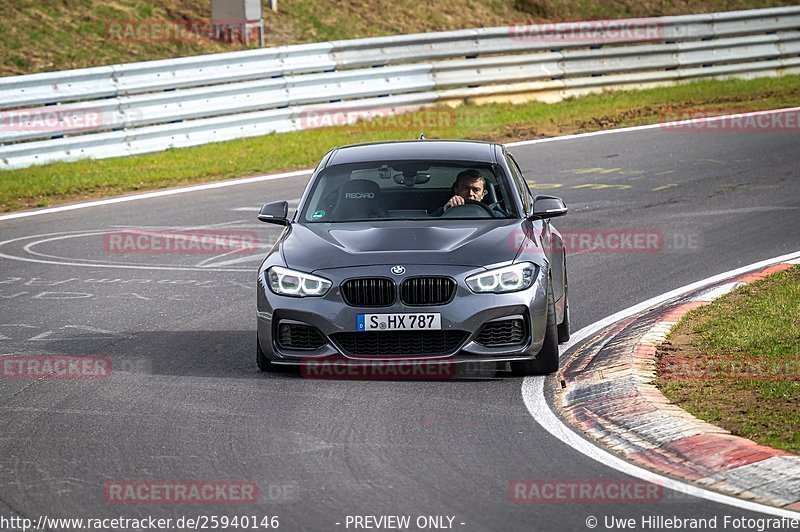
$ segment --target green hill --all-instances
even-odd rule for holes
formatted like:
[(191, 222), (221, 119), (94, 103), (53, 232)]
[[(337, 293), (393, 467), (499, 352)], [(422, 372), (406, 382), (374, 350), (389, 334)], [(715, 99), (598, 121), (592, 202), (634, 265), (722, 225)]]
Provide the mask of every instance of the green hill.
[[(3, 76), (244, 49), (244, 45), (223, 43), (199, 34), (183, 30), (177, 39), (165, 35), (176, 24), (197, 29), (210, 21), (210, 0), (47, 0), (0, 0), (0, 72)], [(792, 0), (767, 1), (763, 0), (615, 0), (429, 0), (422, 2), (387, 0), (278, 0), (278, 13), (269, 10), (269, 0), (263, 0), (267, 46), (363, 37), (507, 25), (511, 23), (654, 16), (744, 9), (795, 4)], [(148, 38), (131, 38), (131, 29), (148, 33)]]

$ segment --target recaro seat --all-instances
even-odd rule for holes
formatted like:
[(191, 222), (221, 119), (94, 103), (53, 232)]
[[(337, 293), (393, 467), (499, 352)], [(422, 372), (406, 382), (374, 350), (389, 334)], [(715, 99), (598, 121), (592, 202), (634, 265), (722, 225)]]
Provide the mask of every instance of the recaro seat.
[(373, 218), (384, 218), (388, 216), (384, 203), (381, 190), (377, 183), (369, 180), (359, 179), (354, 179), (343, 184), (340, 189), (338, 201), (335, 209), (333, 218), (340, 221)]
[(488, 180), (485, 180), (486, 188), (487, 193), (483, 200), (484, 203), (488, 205), (493, 205), (498, 202), (496, 191), (493, 183)]

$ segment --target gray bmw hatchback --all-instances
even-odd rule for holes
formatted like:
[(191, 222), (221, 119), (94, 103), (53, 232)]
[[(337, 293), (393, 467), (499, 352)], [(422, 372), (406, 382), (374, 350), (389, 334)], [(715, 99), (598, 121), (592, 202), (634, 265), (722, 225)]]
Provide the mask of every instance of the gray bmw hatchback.
[(561, 236), (549, 221), (568, 212), (561, 198), (532, 194), (517, 163), (501, 144), (465, 141), (419, 140), (354, 145), (336, 148), (325, 155), (311, 177), (294, 214), (290, 218), (286, 200), (263, 205), (258, 220), (286, 227), (259, 268), (257, 295), (257, 363), (261, 370), (335, 359), (354, 366), (423, 361), (427, 364), (507, 362), (517, 375), (548, 374), (559, 369), (558, 343), (569, 340), (569, 313), (565, 248)]

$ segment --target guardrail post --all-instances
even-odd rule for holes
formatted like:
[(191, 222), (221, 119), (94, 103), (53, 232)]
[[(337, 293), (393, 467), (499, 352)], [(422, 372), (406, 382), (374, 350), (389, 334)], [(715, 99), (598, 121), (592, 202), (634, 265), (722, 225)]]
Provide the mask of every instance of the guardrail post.
[(234, 40), (233, 27), (239, 27), (238, 39), (245, 44), (249, 44), (250, 38), (250, 32), (253, 27), (257, 27), (259, 34), (259, 46), (264, 47), (264, 26), (262, 6), (261, 0), (212, 0), (212, 24), (218, 37), (222, 37), (229, 41)]

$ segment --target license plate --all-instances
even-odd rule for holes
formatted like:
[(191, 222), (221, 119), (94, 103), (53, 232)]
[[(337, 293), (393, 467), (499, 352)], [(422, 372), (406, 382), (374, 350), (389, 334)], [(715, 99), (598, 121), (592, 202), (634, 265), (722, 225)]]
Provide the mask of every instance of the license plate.
[(441, 330), (441, 315), (438, 313), (420, 313), (418, 314), (361, 314), (357, 315), (357, 331), (380, 331), (403, 330)]

